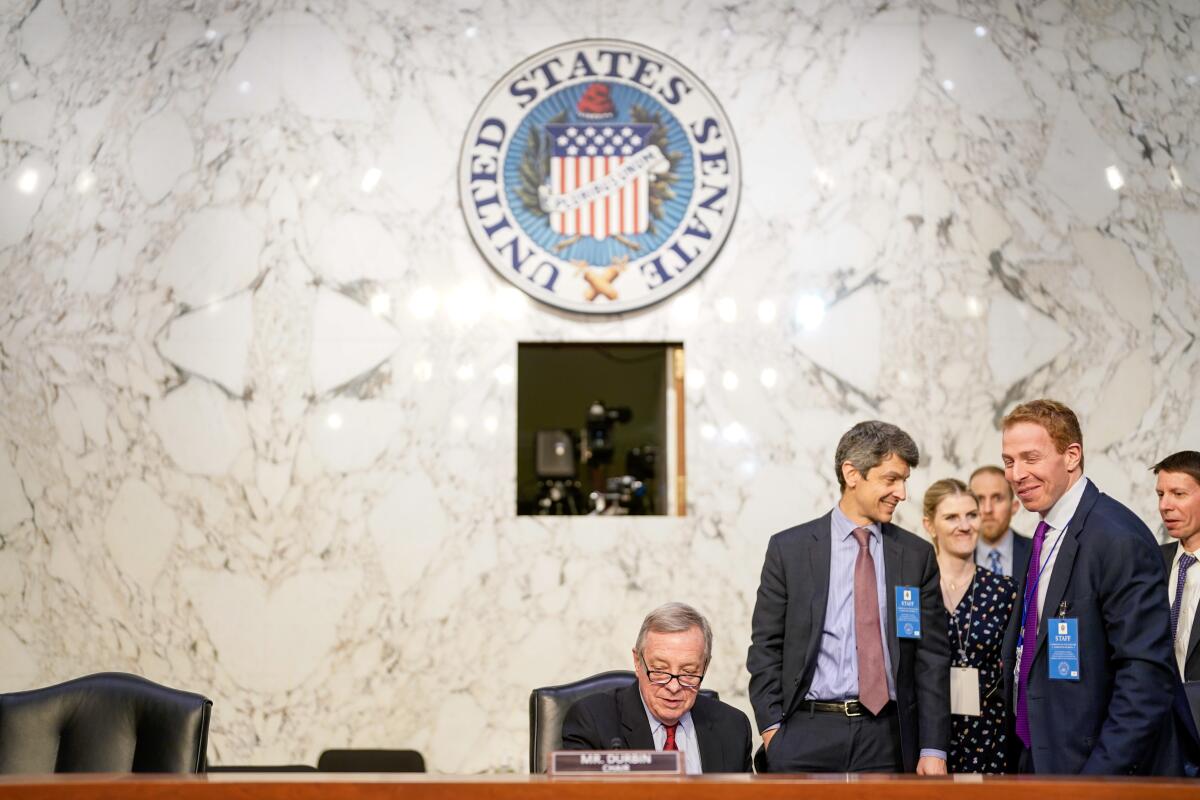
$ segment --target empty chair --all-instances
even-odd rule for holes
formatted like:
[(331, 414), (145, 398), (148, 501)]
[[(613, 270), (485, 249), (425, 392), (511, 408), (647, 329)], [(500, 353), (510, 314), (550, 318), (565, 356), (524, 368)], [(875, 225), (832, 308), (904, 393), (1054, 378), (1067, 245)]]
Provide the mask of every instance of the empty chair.
[[(550, 753), (562, 749), (562, 722), (569, 708), (580, 699), (599, 692), (627, 687), (637, 681), (635, 673), (631, 671), (607, 671), (568, 684), (537, 688), (531, 692), (529, 704), (530, 726), (530, 751), (529, 756), (530, 772), (535, 774), (547, 771)], [(699, 693), (713, 699), (719, 699), (717, 692), (702, 688)]]
[(318, 759), (317, 770), (323, 772), (381, 772), (404, 773), (425, 772), (425, 764), (422, 754), (416, 750), (398, 749), (331, 749), (323, 752)]
[(211, 701), (200, 695), (169, 688), (134, 675), (119, 673), (99, 673), (45, 688), (0, 695), (0, 773), (127, 772), (195, 773), (204, 772)]

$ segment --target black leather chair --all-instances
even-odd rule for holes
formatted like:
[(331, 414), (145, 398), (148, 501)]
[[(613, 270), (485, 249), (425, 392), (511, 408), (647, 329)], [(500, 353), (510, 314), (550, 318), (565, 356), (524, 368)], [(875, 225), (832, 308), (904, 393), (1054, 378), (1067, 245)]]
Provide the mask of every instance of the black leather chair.
[[(637, 682), (636, 674), (631, 671), (608, 671), (571, 683), (555, 686), (536, 688), (531, 692), (529, 704), (530, 734), (529, 768), (532, 774), (544, 773), (548, 769), (550, 753), (562, 749), (562, 722), (570, 706), (582, 698), (599, 692), (623, 688)], [(719, 699), (718, 692), (702, 688), (699, 693), (713, 699)]]
[(137, 772), (196, 773), (205, 771), (208, 729), (212, 703), (203, 696), (162, 686), (137, 676), (121, 673), (99, 673), (41, 689), (0, 695), (0, 774), (75, 772)]
[(358, 773), (425, 773), (425, 764), (422, 754), (416, 750), (364, 749), (331, 749), (323, 752), (318, 759), (317, 770), (321, 772)]

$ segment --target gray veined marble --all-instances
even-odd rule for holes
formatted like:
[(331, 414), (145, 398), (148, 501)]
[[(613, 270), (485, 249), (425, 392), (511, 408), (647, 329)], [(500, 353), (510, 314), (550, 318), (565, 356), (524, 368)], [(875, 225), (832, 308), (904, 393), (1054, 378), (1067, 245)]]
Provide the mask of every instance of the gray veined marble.
[[(0, 11), (0, 692), (101, 670), (131, 670), (214, 697), (213, 763), (311, 761), (326, 746), (418, 747), (437, 771), (523, 770), (529, 688), (628, 665), (631, 641), (644, 611), (670, 598), (690, 601), (712, 617), (718, 638), (708, 684), (748, 708), (743, 664), (752, 602), (767, 536), (830, 507), (836, 486), (829, 457), (841, 431), (863, 417), (886, 417), (912, 431), (924, 454), (899, 521), (917, 528), (919, 495), (932, 480), (999, 459), (998, 418), (1017, 400), (1047, 394), (1069, 401), (1083, 416), (1089, 475), (1157, 527), (1150, 464), (1172, 450), (1200, 446), (1200, 148), (1200, 7), (1192, 0), (1089, 3), (805, 2), (403, 3), (263, 0), (226, 7), (18, 0)], [(466, 235), (453, 182), (462, 133), (476, 105), (512, 63), (565, 39), (595, 36), (632, 38), (678, 58), (706, 82), (735, 124), (745, 167), (742, 204), (729, 242), (703, 278), (668, 302), (622, 318), (586, 321), (537, 306), (488, 269)], [(681, 341), (686, 345), (689, 516), (632, 521), (514, 517), (517, 341)]]

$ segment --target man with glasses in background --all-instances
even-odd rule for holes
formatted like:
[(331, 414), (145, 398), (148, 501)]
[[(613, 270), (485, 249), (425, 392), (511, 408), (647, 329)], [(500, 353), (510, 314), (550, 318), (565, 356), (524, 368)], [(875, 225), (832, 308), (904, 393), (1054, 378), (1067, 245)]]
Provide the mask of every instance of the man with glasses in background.
[(632, 653), (637, 683), (625, 688), (594, 694), (577, 701), (567, 712), (562, 727), (563, 748), (570, 750), (677, 750), (682, 753), (687, 774), (751, 771), (751, 728), (746, 714), (731, 706), (698, 693), (712, 655), (712, 633), (707, 620), (691, 606), (673, 601), (654, 610), (644, 619)]

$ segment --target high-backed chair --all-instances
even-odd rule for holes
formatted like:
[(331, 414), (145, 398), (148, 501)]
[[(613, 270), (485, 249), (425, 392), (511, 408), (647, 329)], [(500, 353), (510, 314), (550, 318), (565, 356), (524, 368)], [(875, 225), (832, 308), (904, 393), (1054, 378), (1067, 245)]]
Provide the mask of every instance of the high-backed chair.
[[(529, 756), (530, 772), (535, 774), (547, 771), (550, 753), (562, 749), (562, 723), (567, 711), (575, 702), (589, 695), (604, 691), (623, 688), (635, 683), (637, 679), (633, 671), (607, 671), (568, 684), (537, 688), (531, 692), (529, 704), (530, 724), (530, 749)], [(702, 688), (699, 693), (713, 699), (719, 699), (718, 692)]]
[(141, 772), (192, 773), (204, 772), (211, 701), (200, 695), (169, 688), (134, 675), (119, 673), (98, 673), (44, 688), (0, 695), (0, 774), (75, 772)]
[(321, 772), (420, 773), (425, 772), (425, 764), (422, 754), (416, 750), (404, 749), (395, 750), (387, 749), (332, 749), (323, 751), (318, 760), (317, 770)]

